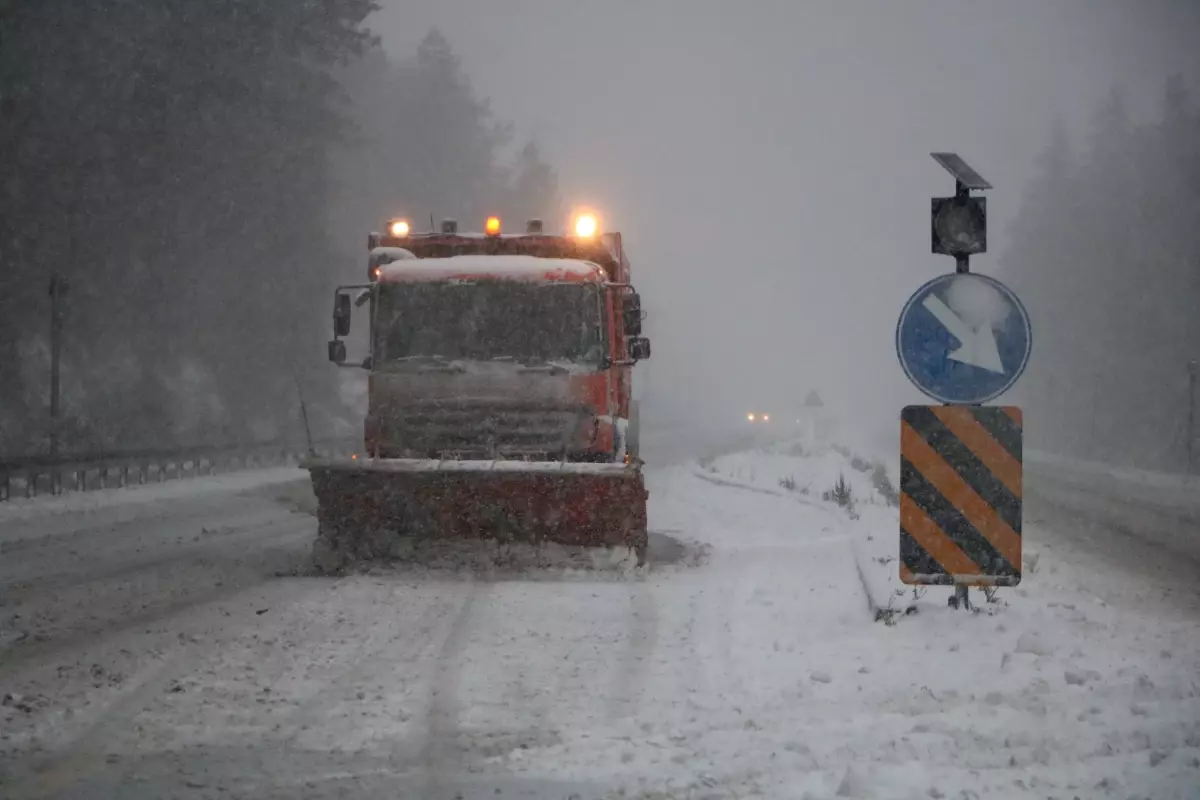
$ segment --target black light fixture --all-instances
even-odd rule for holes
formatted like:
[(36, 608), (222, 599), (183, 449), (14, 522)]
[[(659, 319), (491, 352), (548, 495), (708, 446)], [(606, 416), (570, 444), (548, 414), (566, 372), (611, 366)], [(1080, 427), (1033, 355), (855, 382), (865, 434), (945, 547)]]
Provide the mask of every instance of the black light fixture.
[(936, 197), (931, 199), (931, 244), (933, 253), (954, 256), (958, 273), (969, 272), (969, 256), (987, 252), (987, 227), (986, 198), (970, 196), (970, 190), (992, 189), (992, 185), (955, 153), (931, 153), (932, 157), (956, 179), (956, 191), (954, 197)]
[(987, 251), (986, 197), (949, 197), (945, 198), (932, 198), (931, 205), (932, 235), (932, 252), (952, 256), (981, 254)]

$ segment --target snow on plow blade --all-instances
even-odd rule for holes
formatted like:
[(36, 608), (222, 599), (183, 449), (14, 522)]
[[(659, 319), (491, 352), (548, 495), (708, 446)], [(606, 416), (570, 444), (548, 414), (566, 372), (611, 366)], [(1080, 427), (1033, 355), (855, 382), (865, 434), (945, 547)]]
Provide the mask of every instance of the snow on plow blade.
[(300, 465), (309, 470), (318, 504), (319, 535), (314, 546), (314, 560), (319, 571), (339, 572), (355, 564), (393, 561), (412, 541), (447, 540), (490, 540), (500, 543), (555, 544), (589, 547), (629, 547), (643, 563), (647, 544), (646, 493), (641, 469), (634, 465), (562, 462), (311, 459)]

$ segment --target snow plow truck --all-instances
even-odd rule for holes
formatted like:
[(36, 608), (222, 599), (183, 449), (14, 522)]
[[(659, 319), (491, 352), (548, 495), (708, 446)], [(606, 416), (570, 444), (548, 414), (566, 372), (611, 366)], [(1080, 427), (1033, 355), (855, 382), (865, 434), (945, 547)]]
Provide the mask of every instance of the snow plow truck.
[[(464, 539), (541, 547), (547, 542), (585, 550), (627, 548), (644, 564), (647, 550), (646, 493), (639, 454), (638, 411), (631, 395), (632, 367), (650, 356), (650, 341), (641, 335), (644, 316), (619, 233), (601, 233), (595, 214), (577, 214), (564, 234), (545, 234), (540, 220), (530, 220), (523, 234), (504, 234), (498, 217), (487, 217), (484, 234), (459, 233), (455, 220), (444, 220), (439, 231), (415, 233), (406, 219), (389, 220), (384, 232), (368, 235), (367, 281), (335, 289), (330, 362), (368, 371), (363, 453), (341, 458), (309, 458), (301, 465), (309, 470), (318, 505), (318, 534), (313, 553), (316, 568), (325, 573), (405, 558), (420, 544), (462, 545)], [(358, 363), (346, 360), (353, 308), (361, 308), (369, 321), (368, 354)]]

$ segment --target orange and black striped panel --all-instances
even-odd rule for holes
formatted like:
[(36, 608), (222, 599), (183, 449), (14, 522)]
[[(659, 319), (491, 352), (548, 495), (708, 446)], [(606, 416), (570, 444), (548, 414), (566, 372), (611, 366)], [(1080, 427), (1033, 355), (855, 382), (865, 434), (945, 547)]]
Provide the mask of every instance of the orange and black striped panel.
[(976, 406), (910, 406), (903, 409), (901, 427), (900, 578), (905, 584), (932, 585), (956, 584), (1014, 586), (1020, 583), (1022, 556), (1022, 413), (1018, 407)]

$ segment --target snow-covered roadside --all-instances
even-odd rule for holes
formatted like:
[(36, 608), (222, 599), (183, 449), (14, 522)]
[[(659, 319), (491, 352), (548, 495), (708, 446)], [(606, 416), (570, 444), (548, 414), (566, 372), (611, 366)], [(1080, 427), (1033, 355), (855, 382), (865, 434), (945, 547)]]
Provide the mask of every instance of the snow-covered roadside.
[[(1168, 621), (1136, 610), (1111, 608), (1094, 593), (1095, 575), (1078, 566), (1079, 558), (1066, 546), (1043, 547), (1054, 535), (1036, 522), (1026, 525), (1025, 580), (1019, 588), (1000, 591), (993, 605), (973, 591), (979, 614), (952, 611), (944, 605), (950, 589), (934, 588), (922, 592), (917, 614), (890, 631), (880, 625), (879, 652), (862, 658), (872, 676), (838, 699), (863, 726), (854, 735), (846, 725), (844, 752), (862, 757), (862, 767), (849, 766), (841, 784), (814, 784), (815, 797), (836, 788), (853, 797), (1046, 797), (1064, 791), (1083, 797), (1200, 797), (1200, 620)], [(816, 506), (833, 516), (855, 551), (877, 604), (896, 597), (896, 608), (912, 605), (913, 593), (899, 582), (896, 560), (898, 514), (877, 491), (866, 459), (830, 448), (807, 449), (803, 443), (720, 457), (697, 467), (698, 478), (795, 500), (799, 522)], [(849, 510), (824, 497), (842, 477), (857, 500)], [(842, 631), (846, 656), (854, 659), (864, 640)], [(878, 701), (875, 717), (863, 704), (868, 697)], [(820, 729), (820, 738), (837, 737), (836, 727)], [(913, 769), (901, 768), (895, 761), (912, 761)]]
[[(374, 779), (379, 796), (451, 796), (469, 781), (479, 790), (463, 796), (619, 798), (1003, 798), (1194, 798), (1200, 778), (1200, 633), (1196, 620), (1165, 620), (1098, 600), (1069, 549), (1054, 546), (1025, 568), (1025, 582), (976, 614), (947, 609), (944, 590), (932, 590), (894, 627), (875, 622), (866, 605), (854, 544), (866, 541), (894, 560), (877, 568), (896, 580), (897, 516), (850, 453), (782, 445), (648, 473), (651, 530), (705, 545), (709, 557), (698, 568), (675, 565), (629, 580), (485, 580), (414, 572), (343, 578), (269, 580), (166, 619), (148, 640), (135, 628), (106, 644), (117, 653), (180, 639), (166, 657), (128, 668), (126, 682), (58, 728), (8, 710), (13, 741), (67, 751), (42, 772), (78, 789), (74, 796), (174, 797), (185, 782), (212, 796), (345, 796)], [(267, 510), (256, 492), (231, 511), (254, 523), (296, 524), (299, 547), (312, 527)], [(855, 514), (823, 496), (842, 476), (849, 486)], [(1051, 533), (1031, 523), (1026, 536), (1035, 543)], [(93, 647), (71, 660), (95, 664)], [(541, 794), (518, 794), (518, 786), (542, 786)]]
[[(913, 593), (899, 579), (897, 561), (895, 491), (899, 471), (882, 459), (865, 457), (838, 444), (816, 444), (803, 439), (773, 443), (754, 451), (738, 453), (701, 461), (695, 468), (697, 475), (703, 479), (776, 495), (817, 511), (835, 525), (855, 555), (856, 568), (873, 611), (884, 618), (909, 606)], [(841, 506), (833, 494), (840, 480), (846, 489)]]
[(1026, 541), (1041, 549), (1060, 548), (1075, 569), (1087, 566), (1089, 589), (1111, 603), (1157, 611), (1161, 616), (1194, 619), (1200, 612), (1200, 478), (1193, 478), (1190, 486), (1179, 476), (1135, 472), (1077, 463), (1045, 463), (1036, 458), (1026, 463)]

